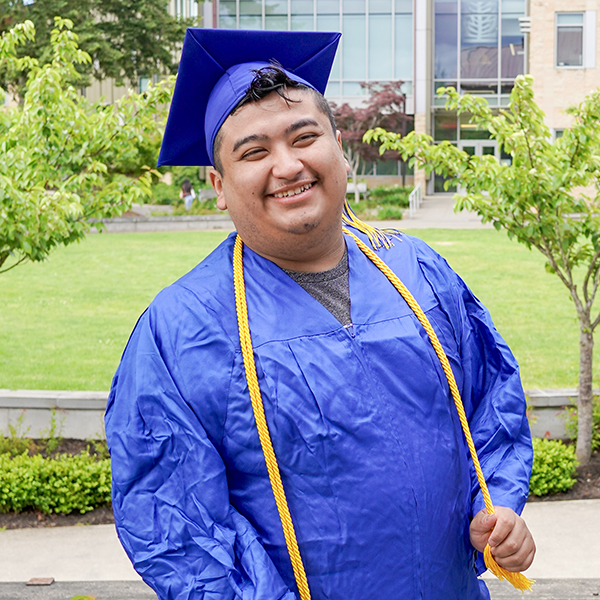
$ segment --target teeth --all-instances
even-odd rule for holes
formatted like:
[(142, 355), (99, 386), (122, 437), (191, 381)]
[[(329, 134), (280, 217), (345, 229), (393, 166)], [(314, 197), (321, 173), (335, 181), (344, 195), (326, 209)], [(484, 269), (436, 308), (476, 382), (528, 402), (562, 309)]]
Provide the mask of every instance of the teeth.
[(291, 197), (311, 188), (313, 184), (309, 183), (302, 186), (298, 188), (282, 193), (272, 195), (276, 198), (278, 198)]

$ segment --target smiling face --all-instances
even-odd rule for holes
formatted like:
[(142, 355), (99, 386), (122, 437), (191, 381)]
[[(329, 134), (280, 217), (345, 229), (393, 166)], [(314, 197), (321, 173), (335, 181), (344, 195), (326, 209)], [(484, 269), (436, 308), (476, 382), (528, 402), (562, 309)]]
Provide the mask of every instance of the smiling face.
[(228, 210), (241, 238), (252, 250), (285, 268), (303, 271), (319, 271), (334, 267), (343, 255), (344, 245), (341, 228), (341, 215), (346, 192), (348, 165), (343, 156), (339, 131), (334, 134), (328, 117), (318, 109), (311, 91), (290, 88), (285, 94), (293, 101), (287, 102), (274, 91), (259, 102), (246, 104), (226, 119), (221, 129), (219, 155), (222, 173), (211, 169), (210, 178), (217, 195), (217, 205), (222, 210)]

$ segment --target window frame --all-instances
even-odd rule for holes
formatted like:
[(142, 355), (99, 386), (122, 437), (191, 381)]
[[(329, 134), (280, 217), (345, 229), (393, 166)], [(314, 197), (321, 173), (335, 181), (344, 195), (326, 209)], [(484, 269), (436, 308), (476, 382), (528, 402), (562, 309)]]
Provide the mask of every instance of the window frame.
[[(555, 35), (555, 49), (554, 66), (558, 69), (582, 69), (586, 68), (586, 11), (557, 11), (555, 14), (555, 25), (554, 29)], [(559, 65), (559, 50), (558, 35), (559, 27), (575, 27), (575, 25), (558, 25), (559, 15), (581, 15), (582, 20), (580, 25), (581, 29), (581, 65)]]

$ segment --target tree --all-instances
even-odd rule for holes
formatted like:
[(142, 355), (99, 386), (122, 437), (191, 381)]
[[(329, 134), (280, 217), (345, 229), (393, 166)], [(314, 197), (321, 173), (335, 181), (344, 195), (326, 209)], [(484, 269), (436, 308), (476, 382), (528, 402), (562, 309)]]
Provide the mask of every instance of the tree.
[[(361, 161), (375, 161), (381, 158), (376, 146), (363, 142), (363, 137), (367, 130), (377, 127), (405, 135), (408, 124), (413, 118), (405, 114), (406, 104), (406, 97), (401, 91), (402, 81), (385, 83), (364, 83), (360, 85), (368, 91), (369, 97), (365, 106), (361, 107), (352, 107), (346, 103), (339, 107), (332, 105), (337, 126), (341, 133), (344, 152), (351, 169), (351, 175), (355, 192), (355, 203), (360, 199), (357, 185), (358, 169)], [(398, 158), (395, 152), (389, 152), (383, 156), (384, 160)]]
[(52, 61), (53, 51), (50, 41), (55, 16), (59, 15), (72, 21), (79, 37), (79, 47), (91, 56), (92, 60), (78, 65), (78, 71), (87, 76), (81, 83), (87, 85), (91, 76), (100, 80), (111, 76), (120, 85), (126, 80), (135, 84), (139, 77), (177, 73), (177, 52), (180, 47), (187, 27), (193, 24), (191, 20), (180, 20), (170, 15), (167, 10), (168, 0), (41, 0), (26, 2), (22, 0), (0, 0), (0, 14), (5, 15), (0, 21), (0, 32), (6, 31), (18, 23), (28, 20), (32, 21), (36, 29), (36, 39), (19, 49), (19, 55), (35, 57), (42, 65)]
[[(129, 94), (115, 105), (91, 104), (75, 88), (78, 76), (74, 65), (91, 61), (90, 56), (78, 48), (71, 22), (57, 17), (51, 39), (53, 54), (51, 62), (41, 67), (35, 58), (17, 56), (16, 46), (34, 38), (35, 30), (31, 21), (18, 25), (0, 37), (0, 65), (9, 73), (28, 73), (23, 103), (0, 108), (0, 273), (28, 260), (42, 261), (55, 246), (80, 240), (90, 228), (89, 218), (99, 219), (120, 214), (134, 202), (150, 195), (151, 170), (140, 166), (140, 153), (148, 149), (147, 136), (161, 136), (173, 82), (169, 80), (149, 88), (145, 94)], [(123, 171), (132, 169), (137, 164), (137, 177), (126, 176)], [(12, 265), (2, 268), (12, 255)], [(4, 96), (3, 91), (0, 95), (0, 107)]]
[(447, 109), (472, 115), (470, 121), (486, 129), (504, 152), (511, 156), (511, 164), (502, 164), (493, 156), (470, 156), (448, 142), (434, 144), (431, 137), (413, 133), (404, 138), (380, 129), (369, 132), (365, 139), (381, 141), (380, 151), (394, 150), (424, 167), (427, 173), (435, 172), (450, 178), (446, 185), (460, 184), (465, 195), (456, 195), (456, 210), (475, 210), (485, 222), (491, 222), (498, 230), (505, 229), (510, 237), (542, 253), (546, 259), (546, 270), (557, 276), (568, 289), (579, 319), (580, 366), (579, 370), (577, 459), (585, 465), (591, 457), (592, 421), (592, 382), (593, 334), (600, 321), (596, 300), (600, 284), (600, 137), (596, 134), (600, 117), (600, 90), (590, 93), (579, 106), (569, 109), (574, 121), (555, 142), (533, 97), (533, 79), (529, 76), (520, 76), (515, 83), (508, 108), (496, 116), (483, 99), (467, 95), (461, 97), (452, 87), (441, 91), (448, 96)]

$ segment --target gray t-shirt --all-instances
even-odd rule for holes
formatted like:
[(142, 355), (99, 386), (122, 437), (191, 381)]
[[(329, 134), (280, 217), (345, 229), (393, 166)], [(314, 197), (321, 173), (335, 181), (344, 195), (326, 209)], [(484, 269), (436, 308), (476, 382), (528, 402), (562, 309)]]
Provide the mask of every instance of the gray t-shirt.
[(348, 253), (346, 248), (341, 261), (332, 269), (320, 272), (301, 272), (284, 269), (285, 272), (326, 308), (345, 326), (352, 325), (351, 318), (349, 286), (349, 276)]

